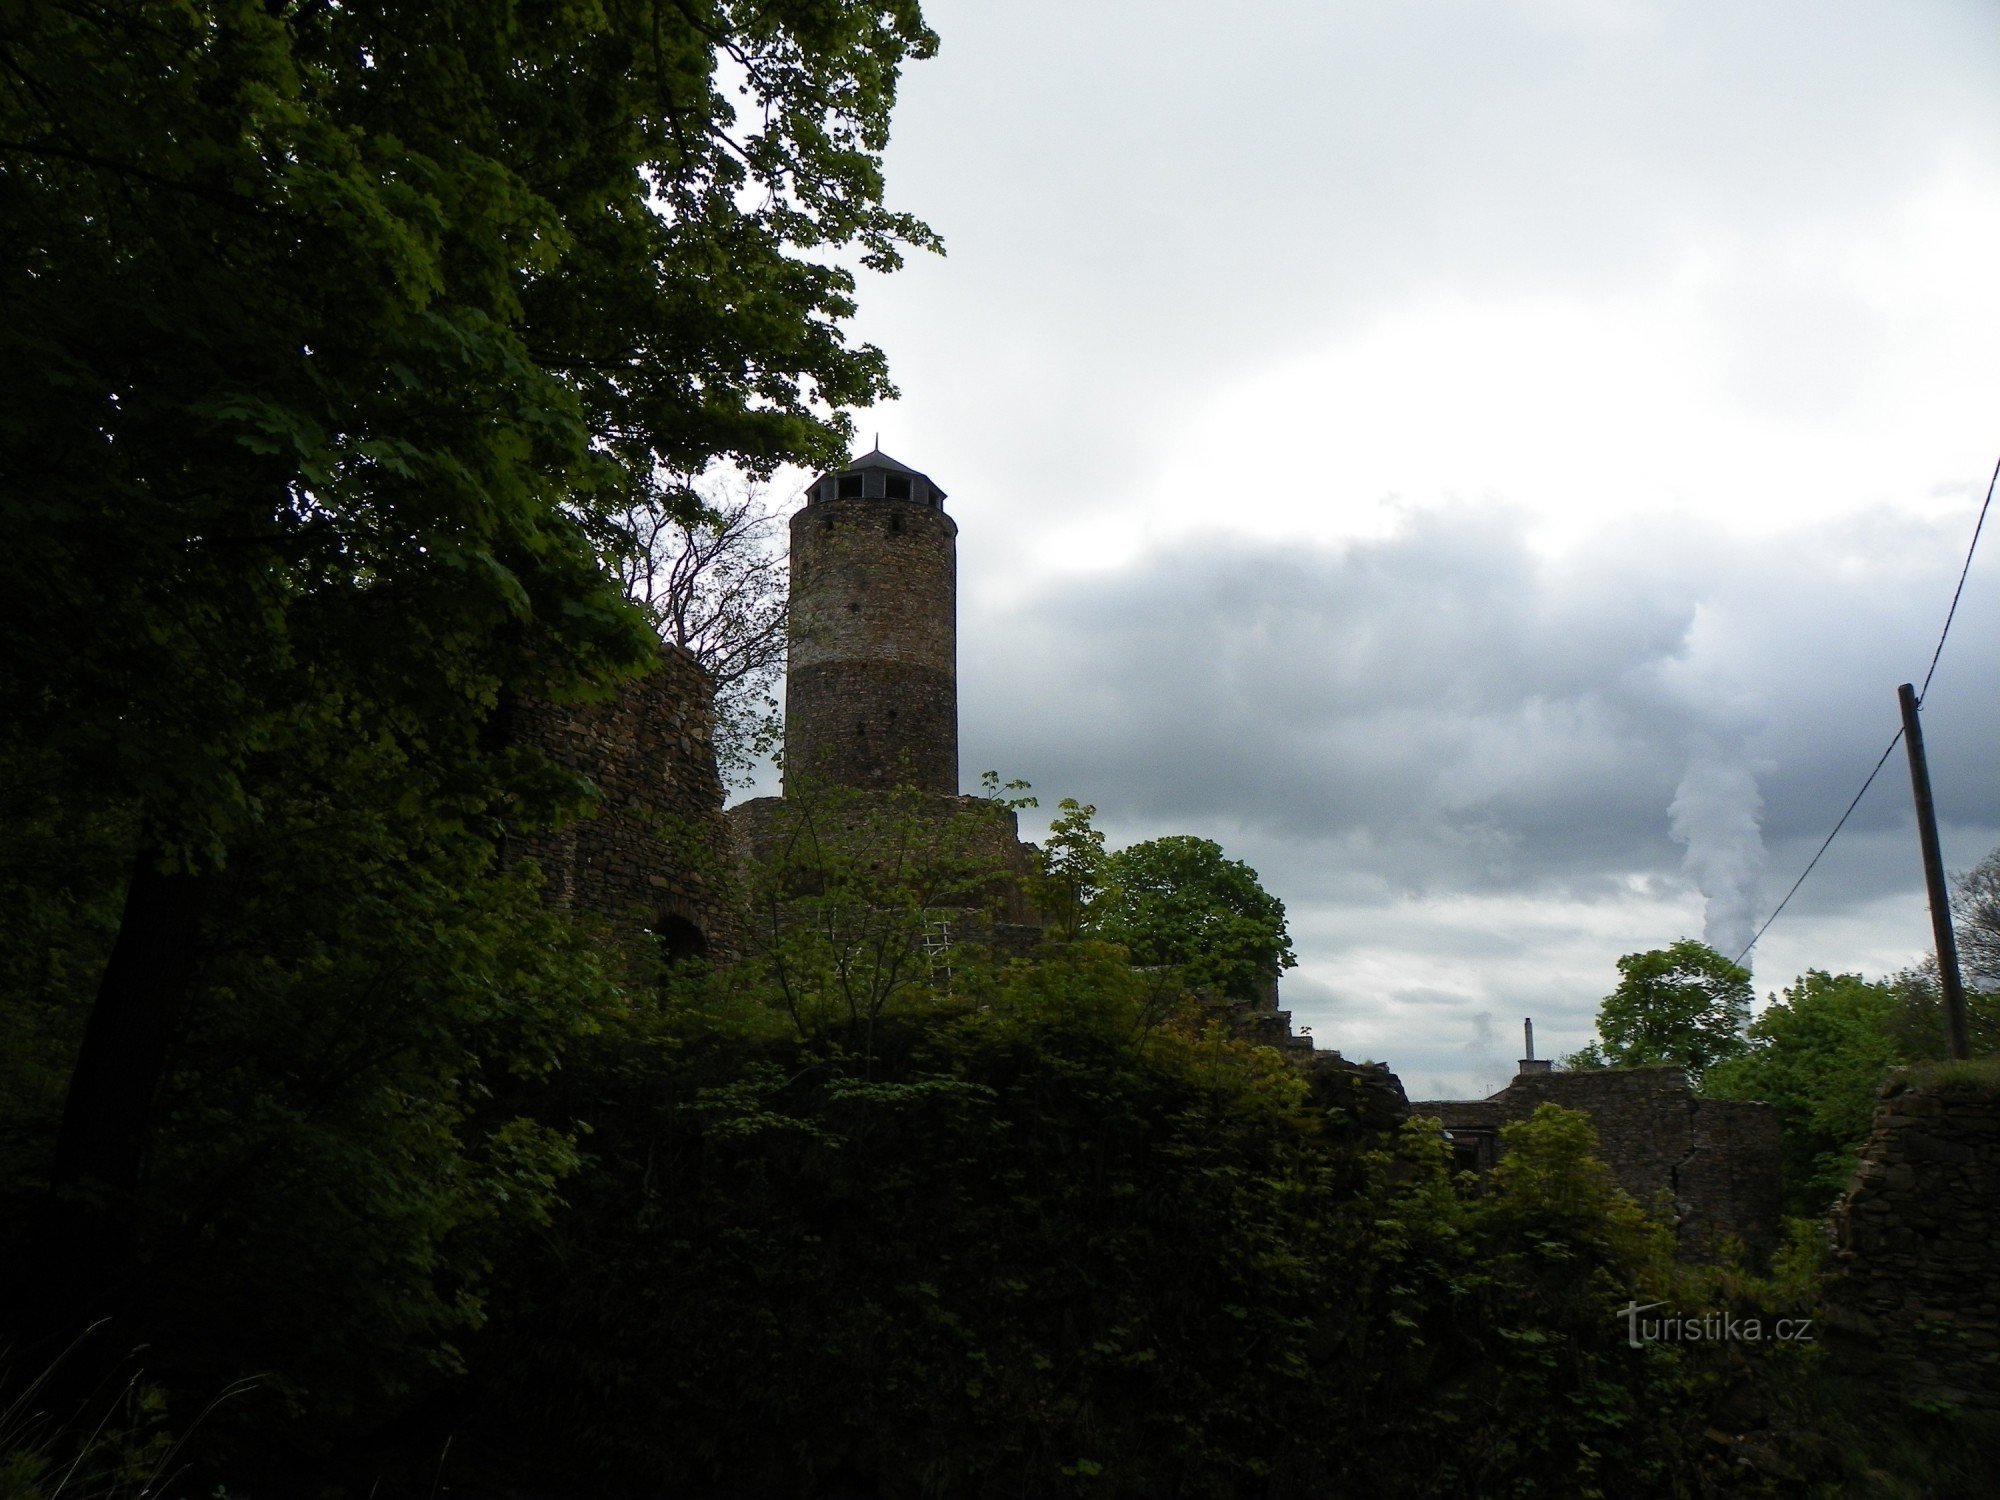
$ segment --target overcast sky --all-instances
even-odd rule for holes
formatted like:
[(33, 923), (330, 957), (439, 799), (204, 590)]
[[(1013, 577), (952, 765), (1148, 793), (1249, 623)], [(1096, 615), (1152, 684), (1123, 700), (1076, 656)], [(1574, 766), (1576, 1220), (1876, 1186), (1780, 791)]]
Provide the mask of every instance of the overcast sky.
[[(1544, 1055), (1583, 1044), (1621, 954), (1695, 935), (1737, 949), (1796, 878), (1896, 729), (1895, 685), (1923, 678), (1999, 447), (2000, 19), (1989, 0), (1345, 0), (1142, 0), (928, 0), (943, 52), (907, 75), (887, 164), (891, 200), (939, 229), (950, 253), (864, 283), (855, 334), (884, 348), (904, 398), (858, 418), (863, 438), (938, 479), (959, 522), (961, 723), (966, 781), (987, 767), (1096, 804), (1114, 844), (1176, 831), (1216, 838), (1286, 901), (1301, 961), (1283, 996), (1320, 1044), (1392, 1064), (1415, 1098), (1488, 1092), (1506, 1080), (1530, 1014)], [(1916, 961), (1929, 938), (1902, 752), (1753, 958), (1760, 995), (1810, 966), (1880, 975)], [(1964, 869), (2000, 842), (2000, 535), (1984, 541), (1925, 710), (1948, 865)]]

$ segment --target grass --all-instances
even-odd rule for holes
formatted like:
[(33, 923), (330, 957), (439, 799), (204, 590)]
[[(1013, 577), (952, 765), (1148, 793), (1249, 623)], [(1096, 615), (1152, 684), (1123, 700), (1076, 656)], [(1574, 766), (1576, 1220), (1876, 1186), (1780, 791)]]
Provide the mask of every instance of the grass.
[(2000, 1054), (1989, 1055), (1965, 1060), (1931, 1061), (1908, 1064), (1894, 1071), (1890, 1077), (1912, 1088), (1928, 1090), (1937, 1088), (1970, 1086), (2000, 1091)]

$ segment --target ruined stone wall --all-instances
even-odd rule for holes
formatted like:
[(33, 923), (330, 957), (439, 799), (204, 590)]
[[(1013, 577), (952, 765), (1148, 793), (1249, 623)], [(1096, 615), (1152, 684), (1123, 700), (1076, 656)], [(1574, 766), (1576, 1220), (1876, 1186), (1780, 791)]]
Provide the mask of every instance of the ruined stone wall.
[(600, 795), (593, 814), (556, 831), (533, 831), (509, 837), (508, 859), (533, 858), (543, 871), (548, 899), (555, 905), (602, 919), (628, 939), (637, 958), (656, 950), (663, 956), (730, 955), (740, 944), (733, 861), (712, 740), (712, 687), (689, 652), (663, 644), (658, 669), (622, 687), (610, 701), (568, 705), (528, 702), (515, 708), (510, 736), (592, 782)]
[(1499, 1127), (1529, 1116), (1544, 1101), (1588, 1113), (1599, 1136), (1599, 1154), (1623, 1189), (1648, 1208), (1662, 1208), (1671, 1216), (1684, 1254), (1708, 1255), (1724, 1236), (1735, 1236), (1758, 1258), (1775, 1248), (1782, 1211), (1779, 1126), (1775, 1109), (1760, 1103), (1698, 1099), (1678, 1066), (1625, 1069), (1524, 1072), (1502, 1091), (1482, 1101), (1429, 1101), (1412, 1106), (1416, 1113), (1438, 1117), (1464, 1151), (1467, 1163), (1483, 1169), (1499, 1158)]
[[(1294, 1033), (1291, 1012), (1279, 1007), (1279, 976), (1274, 968), (1255, 997), (1226, 996), (1207, 990), (1197, 990), (1196, 996), (1203, 1004), (1209, 1017), (1221, 1024), (1233, 1038), (1253, 1045), (1268, 1046), (1303, 1056), (1313, 1054), (1315, 1045), (1310, 1033)], [(1326, 1056), (1339, 1057), (1337, 1051)]]
[(1399, 1078), (1382, 1063), (1350, 1063), (1337, 1051), (1312, 1051), (1310, 1038), (1301, 1038), (1305, 1048), (1297, 1059), (1306, 1080), (1310, 1105), (1366, 1130), (1385, 1132), (1397, 1129), (1412, 1111)]
[(818, 785), (887, 790), (901, 785), (944, 796), (959, 792), (956, 680), (955, 559), (956, 523), (940, 509), (910, 500), (814, 499), (791, 519), (791, 595), (786, 698), (786, 775), (788, 788)]
[(1965, 1068), (1891, 1079), (1882, 1091), (1872, 1131), (1852, 1181), (1832, 1215), (1836, 1267), (1827, 1292), (1827, 1335), (1837, 1364), (1878, 1381), (1907, 1399), (1943, 1401), (2000, 1412), (2000, 1069), (1989, 1065), (1981, 1073)]
[[(807, 874), (817, 861), (858, 866), (855, 873), (921, 893), (927, 886), (938, 891), (938, 906), (981, 911), (998, 927), (1039, 930), (1039, 920), (1028, 902), (1026, 883), (1034, 868), (1032, 848), (1020, 840), (1016, 813), (984, 798), (914, 792), (873, 793), (834, 789), (815, 796), (752, 799), (729, 810), (728, 817), (747, 886), (763, 881), (762, 869), (782, 860)], [(1029, 939), (1019, 932), (1000, 935), (1014, 947)]]

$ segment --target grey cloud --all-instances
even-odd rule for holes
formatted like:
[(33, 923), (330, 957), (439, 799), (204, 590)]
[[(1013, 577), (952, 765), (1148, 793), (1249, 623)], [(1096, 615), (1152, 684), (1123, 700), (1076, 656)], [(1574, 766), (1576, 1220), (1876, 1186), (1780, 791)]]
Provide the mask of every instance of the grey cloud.
[[(1229, 540), (1178, 546), (1119, 570), (1048, 585), (1018, 609), (966, 623), (964, 707), (968, 753), (1055, 791), (1083, 796), (1130, 829), (1227, 830), (1302, 898), (1379, 902), (1407, 893), (1514, 892), (1606, 899), (1633, 876), (1669, 877), (1684, 865), (1711, 899), (1712, 937), (1733, 943), (1838, 813), (1894, 727), (1893, 682), (1920, 670), (1953, 575), (1946, 527), (1879, 535), (1872, 524), (1729, 548), (1689, 531), (1611, 541), (1558, 565), (1528, 549), (1517, 517), (1494, 508), (1412, 511), (1393, 537), (1338, 546), (1279, 548)], [(1934, 700), (1938, 762), (1955, 766), (1946, 805), (1961, 848), (2000, 823), (2000, 789), (1969, 750), (2000, 731), (1994, 664), (2000, 606), (1967, 601)], [(1906, 869), (1830, 865), (1828, 889), (1858, 901), (1907, 883)], [(1855, 818), (1855, 837), (1899, 826), (1908, 802), (1882, 787)], [(1856, 541), (1878, 549), (1857, 573)]]
[[(1504, 881), (1550, 861), (1531, 841), (1562, 827), (1561, 864), (1588, 846), (1599, 864), (1627, 863), (1664, 837), (1663, 810), (1679, 775), (1677, 719), (1689, 709), (1661, 672), (1681, 652), (1693, 611), (1646, 588), (1607, 598), (1588, 587), (1570, 591), (1528, 552), (1505, 514), (1464, 510), (1413, 514), (1398, 536), (1339, 549), (1282, 551), (1220, 542), (1170, 553), (1041, 605), (1000, 628), (1018, 639), (1013, 656), (1054, 665), (1036, 684), (1035, 738), (1021, 752), (1078, 781), (1107, 771), (1130, 815), (1146, 819), (1230, 817), (1280, 842), (1345, 842), (1391, 880)], [(1641, 831), (1622, 812), (1636, 796), (1653, 814)]]

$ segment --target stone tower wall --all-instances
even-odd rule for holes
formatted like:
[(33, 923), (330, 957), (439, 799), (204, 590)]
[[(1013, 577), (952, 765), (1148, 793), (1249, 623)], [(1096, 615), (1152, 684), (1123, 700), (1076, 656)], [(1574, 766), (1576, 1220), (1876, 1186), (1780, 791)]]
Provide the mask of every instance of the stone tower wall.
[(601, 919), (627, 940), (637, 961), (702, 953), (726, 957), (741, 945), (735, 906), (733, 856), (712, 740), (712, 685), (692, 655), (677, 646), (663, 645), (658, 668), (638, 681), (622, 684), (610, 700), (578, 704), (522, 703), (513, 713), (510, 736), (592, 782), (600, 795), (593, 814), (558, 829), (531, 831), (509, 837), (508, 859), (533, 858), (543, 870), (546, 896), (554, 905)]
[(791, 522), (791, 607), (786, 699), (786, 775), (788, 784), (883, 789), (906, 785), (927, 793), (955, 795), (959, 789), (956, 683), (955, 522), (940, 510), (920, 502), (874, 499), (814, 499)]

